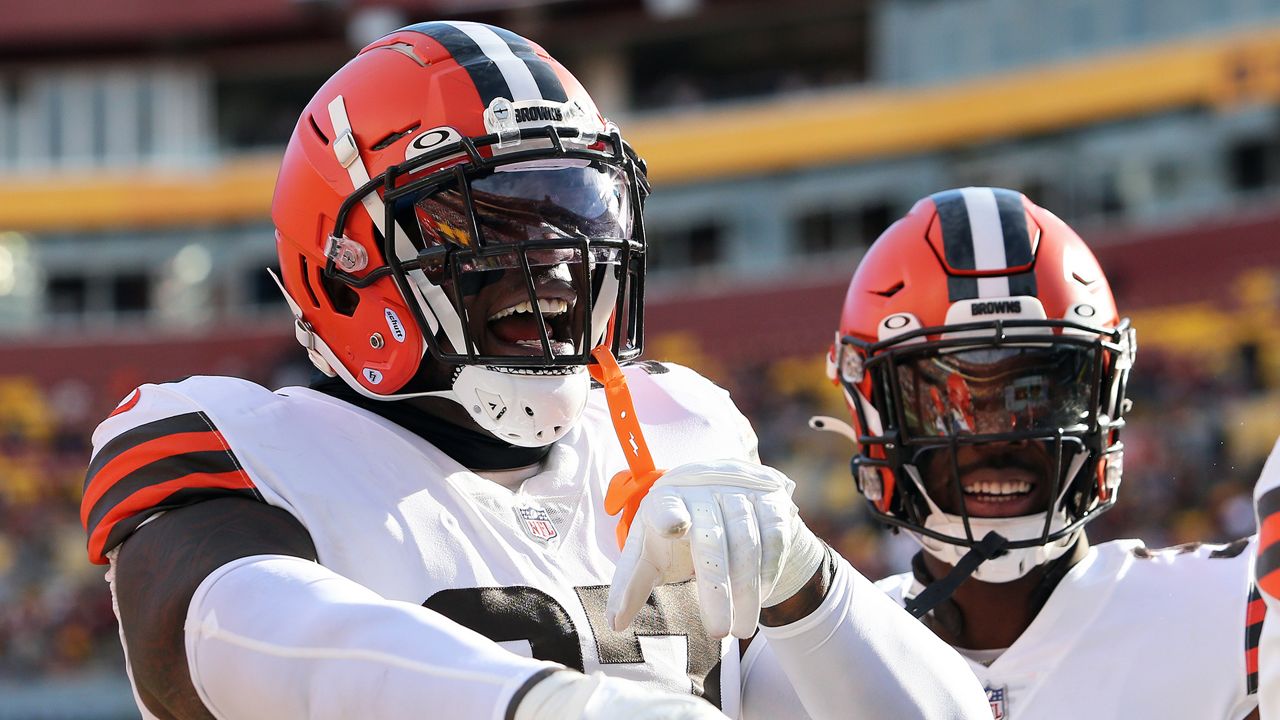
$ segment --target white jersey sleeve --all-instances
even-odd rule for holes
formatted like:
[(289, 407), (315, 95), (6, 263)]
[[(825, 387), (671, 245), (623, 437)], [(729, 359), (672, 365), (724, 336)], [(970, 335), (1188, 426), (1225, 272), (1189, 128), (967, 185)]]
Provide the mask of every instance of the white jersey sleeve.
[(829, 595), (813, 614), (787, 626), (762, 628), (749, 647), (743, 662), (743, 720), (782, 718), (823, 720), (850, 717), (905, 717), (942, 720), (982, 720), (988, 716), (984, 693), (962, 658), (844, 561), (838, 558)]
[(1258, 597), (1250, 606), (1251, 624), (1251, 639), (1255, 647), (1251, 654), (1251, 676), (1256, 684), (1260, 708), (1264, 718), (1280, 717), (1280, 621), (1263, 622), (1264, 615), (1270, 611), (1274, 619), (1280, 611), (1280, 442), (1278, 442), (1266, 462), (1255, 489), (1254, 496), (1259, 536), (1255, 569)]
[(215, 497), (238, 496), (260, 500), (264, 499), (225, 437), (206, 412), (173, 384), (146, 384), (134, 390), (93, 433), (91, 462), (87, 471), (81, 507), (81, 519), (88, 535), (89, 560), (98, 564), (107, 564), (107, 554), (143, 523), (157, 513)]
[(200, 699), (215, 717), (260, 720), (286, 718), (395, 720), (422, 717), (424, 708), (431, 708), (430, 715), (462, 719), (488, 720), (503, 716), (520, 688), (554, 665), (507, 653), (489, 639), (416, 604), (389, 601), (318, 564), (292, 556), (255, 556), (238, 559), (214, 571), (196, 590), (188, 612), (185, 640), (189, 672)]

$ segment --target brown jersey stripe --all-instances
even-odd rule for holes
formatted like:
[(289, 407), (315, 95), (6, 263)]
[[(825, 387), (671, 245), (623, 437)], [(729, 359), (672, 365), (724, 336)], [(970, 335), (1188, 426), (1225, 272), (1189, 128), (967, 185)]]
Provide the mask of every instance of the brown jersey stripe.
[(1258, 574), (1258, 586), (1269, 595), (1275, 598), (1280, 598), (1280, 569), (1276, 569), (1265, 575)]
[(189, 475), (214, 475), (242, 471), (234, 456), (224, 450), (210, 451), (206, 450), (175, 455), (147, 464), (113, 481), (108, 489), (99, 497), (90, 510), (86, 524), (86, 530), (91, 533), (112, 508), (128, 499), (143, 488), (168, 482)]
[[(1259, 545), (1261, 549), (1257, 556), (1255, 572), (1257, 578), (1262, 579), (1267, 578), (1280, 568), (1280, 543), (1273, 542), (1268, 546)], [(1264, 587), (1269, 594), (1273, 591), (1265, 582)]]
[(1257, 507), (1258, 515), (1264, 518), (1280, 512), (1280, 487), (1276, 487), (1266, 492), (1257, 500)]
[(109, 490), (122, 478), (169, 457), (199, 452), (223, 452), (234, 460), (225, 440), (219, 432), (206, 430), (202, 432), (178, 433), (159, 437), (134, 446), (118, 454), (91, 476), (81, 501), (81, 522), (88, 529), (90, 511)]
[[(1261, 579), (1268, 576), (1280, 566), (1280, 556), (1276, 553), (1280, 545), (1280, 488), (1273, 488), (1265, 493), (1257, 500), (1256, 507), (1259, 523), (1256, 576)], [(1272, 593), (1273, 589), (1269, 584), (1263, 583), (1268, 593)]]
[(250, 485), (243, 471), (216, 475), (188, 475), (169, 482), (147, 487), (137, 492), (125, 502), (115, 505), (90, 534), (88, 546), (90, 561), (99, 564), (107, 563), (105, 555), (121, 543), (148, 518), (157, 513), (220, 497), (236, 496), (263, 501), (261, 495)]
[(193, 412), (158, 420), (135, 427), (122, 433), (104, 445), (94, 456), (86, 473), (85, 490), (101, 468), (123, 453), (139, 445), (167, 435), (214, 431), (214, 425), (203, 412)]
[(1246, 683), (1247, 694), (1256, 694), (1258, 683), (1258, 648), (1266, 612), (1266, 604), (1262, 598), (1257, 585), (1251, 581), (1247, 598), (1245, 649)]

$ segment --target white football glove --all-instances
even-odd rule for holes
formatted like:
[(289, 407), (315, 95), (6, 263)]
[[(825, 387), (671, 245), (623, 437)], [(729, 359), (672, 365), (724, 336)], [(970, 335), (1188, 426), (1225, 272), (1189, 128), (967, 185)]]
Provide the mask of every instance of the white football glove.
[(666, 471), (655, 483), (638, 508), (614, 574), (605, 619), (616, 632), (628, 627), (656, 585), (696, 578), (701, 616), (707, 632), (714, 637), (748, 638), (755, 632), (761, 607), (769, 607), (790, 598), (815, 574), (824, 556), (826, 547), (803, 523), (790, 496), (795, 484), (778, 470), (743, 460), (687, 463)]
[(598, 672), (589, 676), (573, 671), (556, 671), (532, 686), (514, 711), (514, 720), (615, 720), (622, 717), (631, 720), (725, 720), (725, 716), (709, 703), (692, 695), (680, 695), (653, 689), (629, 680), (608, 677)]

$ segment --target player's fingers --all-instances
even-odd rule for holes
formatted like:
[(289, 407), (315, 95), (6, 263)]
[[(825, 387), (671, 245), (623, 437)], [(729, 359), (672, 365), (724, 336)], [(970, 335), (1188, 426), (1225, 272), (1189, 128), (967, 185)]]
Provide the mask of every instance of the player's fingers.
[(679, 494), (658, 491), (653, 493), (644, 500), (630, 529), (622, 554), (616, 567), (606, 610), (606, 619), (610, 626), (619, 631), (627, 627), (671, 564), (672, 545), (687, 533), (691, 524), (689, 512)]
[(737, 638), (750, 638), (755, 632), (759, 617), (761, 597), (760, 587), (761, 551), (759, 530), (753, 504), (747, 495), (740, 493), (726, 493), (717, 496), (724, 521), (726, 543), (728, 554), (728, 570), (729, 586), (732, 603), (732, 619), (730, 633)]
[(714, 496), (706, 492), (688, 502), (693, 522), (689, 537), (694, 570), (698, 591), (700, 610), (708, 634), (716, 638), (724, 638), (730, 630), (733, 607), (728, 585), (728, 555), (723, 517)]
[(656, 564), (642, 552), (651, 533), (641, 521), (632, 524), (620, 558), (615, 567), (606, 607), (606, 622), (616, 631), (621, 631), (628, 627), (658, 581), (660, 571)]
[(777, 581), (780, 568), (784, 560), (791, 533), (791, 522), (789, 508), (766, 499), (755, 506), (757, 524), (760, 534), (761, 555), (760, 560), (760, 586), (766, 596), (771, 592)]
[(661, 536), (672, 539), (679, 539), (684, 537), (690, 529), (691, 523), (690, 512), (683, 497), (677, 493), (663, 488), (651, 492), (650, 496), (645, 498), (640, 510), (643, 515), (642, 521)]

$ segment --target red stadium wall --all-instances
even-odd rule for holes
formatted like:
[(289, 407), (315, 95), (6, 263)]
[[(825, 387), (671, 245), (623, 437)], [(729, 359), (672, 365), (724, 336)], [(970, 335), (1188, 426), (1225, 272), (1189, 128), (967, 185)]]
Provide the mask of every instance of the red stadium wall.
[[(653, 298), (645, 310), (650, 347), (660, 347), (664, 337), (692, 338), (698, 352), (721, 363), (740, 364), (791, 356), (813, 356), (829, 345), (852, 266), (801, 279), (791, 275), (697, 293), (664, 293)], [(69, 377), (85, 381), (107, 397), (119, 398), (140, 381), (174, 379), (195, 374), (238, 374), (268, 381), (274, 367), (303, 356), (290, 335), (286, 316), (247, 328), (223, 328), (201, 335), (149, 335), (139, 340), (86, 339), (80, 342), (19, 340), (0, 345), (0, 376), (27, 376), (47, 387)], [(1113, 285), (1122, 313), (1194, 302), (1207, 303), (1228, 312), (1239, 303), (1235, 280), (1244, 272), (1269, 267), (1280, 268), (1280, 213), (1173, 231), (1108, 236), (1096, 244), (1096, 252)]]

